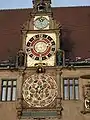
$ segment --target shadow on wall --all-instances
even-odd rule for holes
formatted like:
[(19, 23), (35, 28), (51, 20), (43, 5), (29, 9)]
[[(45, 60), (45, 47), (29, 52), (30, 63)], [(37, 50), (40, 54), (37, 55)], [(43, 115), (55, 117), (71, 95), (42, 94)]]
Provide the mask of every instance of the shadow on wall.
[(75, 58), (74, 52), (74, 48), (75, 44), (70, 37), (72, 31), (69, 30), (65, 28), (66, 29), (61, 29), (61, 43), (60, 41), (61, 44), (60, 45), (62, 50), (64, 50), (65, 54), (65, 58), (67, 59), (74, 60)]

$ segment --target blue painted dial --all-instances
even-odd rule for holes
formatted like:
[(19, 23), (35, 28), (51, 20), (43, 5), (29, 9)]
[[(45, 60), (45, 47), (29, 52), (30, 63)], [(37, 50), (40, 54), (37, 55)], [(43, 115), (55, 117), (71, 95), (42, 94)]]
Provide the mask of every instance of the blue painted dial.
[(44, 17), (40, 17), (38, 18), (34, 21), (34, 23), (35, 27), (39, 29), (43, 29), (47, 27), (49, 23), (48, 19), (47, 19)]

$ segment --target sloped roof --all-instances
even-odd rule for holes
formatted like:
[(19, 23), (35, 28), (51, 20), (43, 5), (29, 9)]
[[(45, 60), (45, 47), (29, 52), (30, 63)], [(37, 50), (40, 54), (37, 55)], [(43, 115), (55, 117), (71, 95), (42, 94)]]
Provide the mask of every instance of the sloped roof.
[[(54, 8), (52, 9), (54, 17), (62, 26), (62, 30), (61, 45), (62, 49), (64, 49), (66, 53), (67, 58), (70, 57), (71, 59), (75, 59), (75, 57), (90, 58), (90, 8), (89, 6), (87, 7), (68, 7)], [(6, 10), (0, 10), (0, 47), (0, 61), (2, 60), (6, 60), (11, 56), (14, 58), (16, 56), (17, 52), (21, 47), (21, 43), (22, 41), (20, 35), (21, 35), (20, 31), (22, 26), (29, 17), (32, 9), (28, 8), (29, 9), (24, 9)]]

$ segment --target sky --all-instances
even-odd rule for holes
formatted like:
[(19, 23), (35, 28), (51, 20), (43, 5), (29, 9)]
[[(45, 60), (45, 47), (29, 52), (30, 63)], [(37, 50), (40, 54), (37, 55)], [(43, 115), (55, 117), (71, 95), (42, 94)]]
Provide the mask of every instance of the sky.
[[(10, 9), (25, 8), (31, 8), (32, 6), (32, 0), (0, 0), (0, 9)], [(52, 7), (61, 7), (76, 6), (90, 6), (90, 0), (52, 0)]]

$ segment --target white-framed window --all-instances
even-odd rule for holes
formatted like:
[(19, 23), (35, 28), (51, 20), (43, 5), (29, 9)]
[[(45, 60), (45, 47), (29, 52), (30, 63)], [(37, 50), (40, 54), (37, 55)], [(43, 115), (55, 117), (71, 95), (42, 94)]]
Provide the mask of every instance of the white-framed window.
[(64, 78), (63, 81), (63, 99), (66, 100), (78, 100), (79, 98), (79, 87), (78, 78)]
[(1, 91), (1, 101), (15, 101), (16, 99), (16, 79), (9, 79), (7, 80), (2, 80)]

